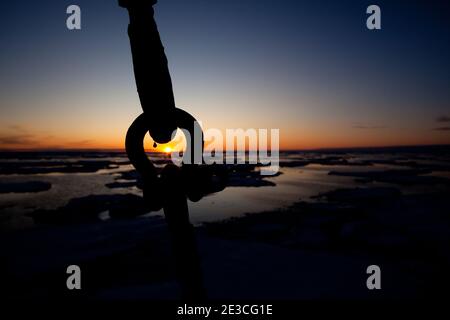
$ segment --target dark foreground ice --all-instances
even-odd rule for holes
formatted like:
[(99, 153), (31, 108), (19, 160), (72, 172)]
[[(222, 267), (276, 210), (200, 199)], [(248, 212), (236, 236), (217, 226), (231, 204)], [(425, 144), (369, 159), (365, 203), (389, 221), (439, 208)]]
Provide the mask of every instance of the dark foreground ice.
[[(209, 196), (197, 203), (189, 203), (191, 216), (196, 225), (196, 234), (206, 289), (210, 298), (246, 299), (387, 299), (448, 297), (450, 254), (449, 152), (418, 149), (410, 151), (307, 153), (293, 152), (283, 154), (281, 175), (265, 179), (256, 175), (257, 168), (236, 169), (230, 186), (225, 191)], [(175, 277), (175, 267), (167, 227), (163, 216), (148, 213), (142, 200), (139, 179), (124, 157), (116, 154), (89, 154), (90, 161), (107, 161), (100, 165), (74, 172), (32, 173), (2, 174), (2, 183), (9, 193), (0, 194), (0, 248), (0, 273), (6, 276), (2, 286), (10, 299), (72, 299), (71, 294), (65, 287), (67, 265), (78, 264), (83, 271), (83, 289), (80, 299), (177, 299), (180, 293)], [(382, 271), (382, 290), (375, 292), (366, 289), (366, 267), (373, 264), (379, 265)], [(51, 189), (20, 192), (31, 180), (51, 184)], [(81, 155), (71, 156), (63, 162), (86, 163)], [(46, 164), (56, 161), (50, 155), (40, 156)], [(38, 161), (28, 154), (28, 161)], [(5, 161), (16, 161), (10, 156)]]

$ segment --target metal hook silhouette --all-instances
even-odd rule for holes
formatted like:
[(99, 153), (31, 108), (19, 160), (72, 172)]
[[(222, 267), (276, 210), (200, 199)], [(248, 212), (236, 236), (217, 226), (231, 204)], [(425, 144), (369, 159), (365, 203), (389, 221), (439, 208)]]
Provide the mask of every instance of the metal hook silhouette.
[[(185, 111), (175, 107), (172, 85), (166, 58), (154, 18), (153, 6), (157, 0), (119, 0), (119, 5), (127, 9), (130, 17), (128, 32), (130, 40), (134, 71), (139, 98), (144, 112), (131, 124), (126, 136), (126, 151), (131, 162), (144, 180), (143, 196), (150, 210), (163, 209), (171, 236), (176, 265), (177, 277), (181, 287), (183, 298), (198, 300), (206, 297), (203, 285), (200, 264), (193, 227), (190, 222), (187, 200), (198, 201), (206, 194), (223, 190), (227, 179), (226, 170), (223, 166), (205, 166), (194, 163), (195, 138), (200, 139), (201, 144), (200, 153), (202, 160), (204, 142), (202, 130), (195, 118)], [(156, 143), (168, 143), (172, 138), (172, 134), (177, 128), (188, 130), (190, 137), (183, 159), (190, 157), (189, 164), (183, 163), (181, 168), (171, 164), (165, 165), (159, 177), (155, 167), (144, 151), (143, 142), (147, 131)]]

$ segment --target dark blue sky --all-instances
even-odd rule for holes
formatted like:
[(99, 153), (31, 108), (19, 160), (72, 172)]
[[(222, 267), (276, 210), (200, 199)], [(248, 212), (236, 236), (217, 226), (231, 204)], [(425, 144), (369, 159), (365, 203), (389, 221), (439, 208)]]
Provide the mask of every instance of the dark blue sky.
[[(450, 8), (444, 1), (288, 1), (242, 0), (230, 1), (208, 0), (160, 0), (155, 7), (157, 21), (169, 61), (177, 104), (195, 115), (205, 127), (230, 128), (281, 128), (281, 147), (290, 148), (437, 143), (449, 143), (450, 89)], [(81, 1), (25, 1), (1, 3), (0, 56), (0, 147), (120, 147), (128, 125), (141, 111), (135, 88), (127, 30), (128, 13), (111, 0)], [(66, 7), (70, 4), (80, 5), (82, 13), (82, 31), (68, 31), (65, 25)], [(366, 9), (369, 4), (378, 4), (382, 11), (382, 30), (370, 31), (365, 27)]]

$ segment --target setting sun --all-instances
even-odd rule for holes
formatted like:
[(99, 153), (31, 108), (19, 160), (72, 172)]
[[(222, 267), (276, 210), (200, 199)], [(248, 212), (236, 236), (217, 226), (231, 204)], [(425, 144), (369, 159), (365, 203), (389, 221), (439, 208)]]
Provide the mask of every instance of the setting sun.
[(170, 147), (168, 146), (163, 149), (163, 150), (165, 153), (169, 153), (173, 151), (174, 150)]

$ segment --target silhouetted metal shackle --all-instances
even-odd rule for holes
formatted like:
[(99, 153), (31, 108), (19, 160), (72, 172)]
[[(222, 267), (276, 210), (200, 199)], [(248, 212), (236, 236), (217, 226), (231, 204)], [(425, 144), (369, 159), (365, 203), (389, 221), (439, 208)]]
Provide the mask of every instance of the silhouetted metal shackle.
[[(193, 227), (190, 222), (187, 198), (193, 201), (199, 200), (207, 193), (221, 190), (226, 186), (222, 183), (214, 183), (214, 176), (224, 177), (215, 166), (203, 166), (203, 132), (195, 118), (187, 112), (175, 107), (172, 85), (165, 54), (153, 16), (153, 5), (157, 0), (119, 0), (119, 5), (128, 9), (130, 20), (128, 31), (132, 52), (134, 73), (139, 97), (144, 113), (137, 117), (128, 130), (125, 143), (128, 156), (133, 165), (143, 178), (144, 186), (144, 198), (150, 210), (158, 210), (163, 208), (170, 235), (175, 258), (176, 274), (181, 290), (183, 298), (196, 300), (205, 298), (206, 294), (203, 284), (201, 269)], [(189, 132), (186, 143), (187, 147), (183, 156), (183, 165), (179, 167), (172, 163), (167, 164), (162, 170), (160, 175), (151, 160), (147, 157), (144, 147), (144, 138), (147, 131), (156, 143), (168, 143), (172, 138), (172, 134), (178, 127)], [(195, 164), (194, 152), (200, 152), (200, 164)], [(195, 146), (195, 141), (200, 141), (200, 146)], [(219, 181), (225, 181), (222, 177)]]
[[(224, 167), (215, 165), (209, 166), (203, 165), (203, 132), (199, 124), (194, 117), (187, 112), (175, 107), (172, 85), (163, 46), (160, 39), (156, 24), (153, 18), (154, 13), (152, 5), (156, 3), (156, 0), (119, 0), (119, 5), (127, 9), (130, 17), (128, 32), (130, 40), (137, 90), (144, 113), (137, 117), (128, 130), (125, 143), (128, 156), (133, 165), (143, 178), (144, 184), (144, 197), (151, 210), (158, 210), (171, 201), (170, 194), (174, 186), (164, 182), (165, 168), (159, 177), (154, 165), (146, 155), (143, 143), (147, 131), (156, 143), (168, 143), (172, 138), (172, 134), (177, 128), (186, 130), (189, 134), (190, 140), (186, 141), (187, 148), (183, 157), (184, 163), (181, 168), (177, 169), (171, 166), (166, 170), (174, 171), (179, 170), (177, 181), (185, 195), (192, 201), (198, 201), (206, 194), (219, 191), (225, 188), (226, 172)], [(200, 163), (195, 163), (194, 152), (199, 152), (201, 156)], [(201, 141), (200, 150), (194, 150), (195, 141)], [(175, 182), (172, 173), (170, 181)]]
[[(217, 166), (211, 166), (191, 164), (184, 164), (179, 168), (172, 164), (167, 165), (170, 169), (164, 168), (159, 176), (156, 168), (145, 152), (143, 141), (148, 129), (145, 113), (143, 113), (134, 121), (128, 130), (125, 143), (128, 156), (130, 161), (143, 178), (144, 186), (144, 197), (148, 203), (151, 210), (158, 210), (163, 207), (165, 202), (172, 200), (171, 196), (174, 186), (165, 182), (166, 170), (178, 170), (178, 181), (179, 187), (191, 201), (198, 201), (206, 194), (223, 189), (222, 184), (215, 184), (213, 179), (219, 171)], [(194, 142), (194, 132), (201, 132), (201, 128), (194, 129), (195, 126), (199, 126), (195, 120), (189, 113), (177, 108), (174, 112), (175, 121), (177, 128), (187, 130), (190, 134), (191, 139), (190, 144), (192, 146)], [(193, 162), (194, 156), (194, 152), (193, 148), (187, 148), (183, 157), (185, 159), (190, 156), (191, 163)], [(172, 184), (174, 174), (172, 172)], [(214, 181), (222, 181), (217, 179)]]

